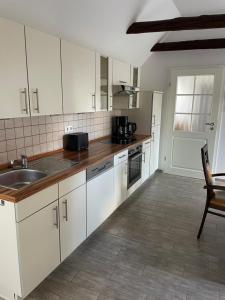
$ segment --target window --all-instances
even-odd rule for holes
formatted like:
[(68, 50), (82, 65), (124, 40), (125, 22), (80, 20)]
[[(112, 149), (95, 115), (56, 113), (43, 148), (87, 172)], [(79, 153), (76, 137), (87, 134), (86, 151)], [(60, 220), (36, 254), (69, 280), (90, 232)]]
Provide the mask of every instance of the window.
[(205, 123), (209, 122), (212, 108), (212, 104), (214, 83), (214, 75), (198, 75), (196, 76), (178, 76), (177, 79), (176, 104), (175, 110), (174, 125), (174, 130), (180, 131), (193, 132), (206, 132), (206, 127)]

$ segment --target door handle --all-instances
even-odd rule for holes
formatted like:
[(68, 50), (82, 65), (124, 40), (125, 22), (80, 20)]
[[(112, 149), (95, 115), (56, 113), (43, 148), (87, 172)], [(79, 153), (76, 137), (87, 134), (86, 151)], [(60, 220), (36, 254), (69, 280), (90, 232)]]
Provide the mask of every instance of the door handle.
[[(39, 95), (37, 87), (36, 89), (32, 89), (32, 96), (33, 108), (34, 112), (39, 113), (40, 113), (39, 104)], [(36, 105), (34, 105), (34, 104), (36, 100)]]
[[(20, 93), (21, 105), (22, 108), (21, 109), (22, 113), (28, 114), (28, 110), (27, 95), (27, 90), (25, 87), (24, 89), (20, 89)], [(24, 99), (24, 104), (23, 102)]]
[(96, 98), (94, 93), (92, 96), (92, 108), (95, 109), (96, 109)]
[(58, 230), (59, 226), (59, 217), (58, 206), (54, 207), (53, 209), (55, 212), (56, 222), (54, 223), (54, 227), (55, 225)]
[(65, 216), (63, 217), (67, 222), (68, 220), (68, 202), (66, 199), (65, 201), (63, 201), (64, 206), (65, 204)]
[(210, 130), (213, 131), (214, 129), (215, 123), (213, 122), (209, 123), (211, 122), (207, 122), (206, 124), (205, 122), (205, 125), (210, 126)]

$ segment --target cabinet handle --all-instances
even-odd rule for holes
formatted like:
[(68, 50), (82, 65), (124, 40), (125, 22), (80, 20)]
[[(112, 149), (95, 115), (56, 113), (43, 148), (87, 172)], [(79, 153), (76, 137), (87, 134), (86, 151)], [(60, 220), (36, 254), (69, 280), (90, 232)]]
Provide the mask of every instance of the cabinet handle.
[(150, 141), (146, 142), (145, 141), (145, 145), (151, 144), (150, 143)]
[(63, 203), (65, 206), (65, 216), (63, 217), (67, 222), (68, 220), (68, 201), (66, 200), (64, 200)]
[(126, 84), (128, 82), (119, 80), (120, 83), (122, 84)]
[(144, 152), (142, 152), (143, 157), (143, 161), (145, 164), (145, 157), (146, 153)]
[(120, 156), (119, 159), (123, 159), (121, 158), (126, 157), (125, 153), (124, 155)]
[(58, 206), (54, 207), (53, 210), (55, 211), (56, 219), (56, 223), (55, 221), (54, 226), (56, 226), (57, 230), (59, 227), (59, 221), (58, 216), (59, 218)]
[[(39, 104), (39, 95), (37, 87), (36, 89), (32, 89), (32, 97), (33, 107), (33, 111), (37, 113), (40, 113)], [(36, 107), (34, 104), (36, 100)]]
[[(21, 89), (20, 92), (21, 105), (22, 109), (21, 108), (22, 113), (28, 114), (28, 110), (27, 95), (27, 89), (25, 88), (23, 89)], [(24, 104), (23, 102), (24, 99)]]
[(157, 116), (153, 115), (153, 125), (156, 125), (156, 117)]
[(94, 93), (92, 96), (92, 108), (95, 109), (96, 109), (96, 98)]
[(154, 142), (155, 137), (155, 133), (153, 131), (152, 133), (152, 141)]

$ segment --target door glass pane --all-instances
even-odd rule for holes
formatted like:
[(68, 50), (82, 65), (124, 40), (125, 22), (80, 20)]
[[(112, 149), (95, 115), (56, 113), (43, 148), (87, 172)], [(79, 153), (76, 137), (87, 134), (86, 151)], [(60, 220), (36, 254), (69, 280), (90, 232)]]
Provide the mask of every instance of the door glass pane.
[(190, 113), (192, 112), (192, 108), (193, 96), (177, 96), (176, 101), (176, 108), (175, 112), (178, 113)]
[(177, 79), (177, 94), (193, 94), (194, 92), (194, 84), (195, 76), (178, 76)]
[(192, 131), (195, 132), (206, 132), (208, 126), (206, 125), (204, 124), (208, 122), (209, 122), (209, 117), (210, 119), (209, 115), (193, 115), (192, 118)]
[(194, 102), (193, 109), (193, 113), (208, 114), (212, 113), (211, 112), (212, 104), (212, 96), (204, 95), (200, 95), (202, 96), (194, 96)]
[(189, 115), (181, 114), (175, 114), (174, 130), (185, 131), (189, 132), (191, 129), (191, 113), (190, 115), (188, 114)]
[(215, 75), (199, 75), (197, 76), (196, 77), (195, 90), (195, 94), (213, 94), (214, 76)]
[(101, 110), (107, 110), (108, 102), (108, 58), (102, 57), (101, 55), (100, 66), (101, 64), (100, 68), (101, 76), (100, 75), (101, 81)]
[(133, 85), (134, 87), (138, 87), (138, 68), (133, 68)]

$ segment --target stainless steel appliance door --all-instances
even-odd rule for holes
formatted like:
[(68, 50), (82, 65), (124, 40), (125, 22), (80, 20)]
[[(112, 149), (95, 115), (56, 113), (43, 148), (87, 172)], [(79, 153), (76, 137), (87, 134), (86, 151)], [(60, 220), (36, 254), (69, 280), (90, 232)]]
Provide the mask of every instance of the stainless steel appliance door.
[(142, 160), (142, 152), (138, 152), (134, 154), (130, 156), (129, 155), (129, 159), (128, 176), (128, 188), (129, 188), (141, 178)]

